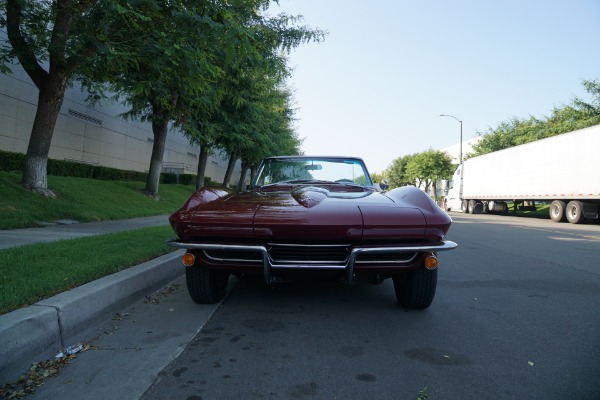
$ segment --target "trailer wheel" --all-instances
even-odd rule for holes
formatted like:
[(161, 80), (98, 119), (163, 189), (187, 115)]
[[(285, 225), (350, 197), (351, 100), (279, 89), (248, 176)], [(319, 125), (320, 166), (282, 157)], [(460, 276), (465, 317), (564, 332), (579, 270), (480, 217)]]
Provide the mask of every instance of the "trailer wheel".
[(468, 213), (473, 214), (475, 213), (476, 200), (469, 200), (468, 205)]
[(575, 224), (581, 223), (584, 219), (583, 214), (583, 204), (579, 201), (570, 201), (566, 208), (566, 217), (569, 222)]
[(461, 204), (461, 208), (462, 212), (467, 213), (468, 211), (468, 201), (466, 200), (462, 200)]
[(482, 213), (486, 214), (491, 213), (489, 209), (489, 203), (487, 201), (483, 201), (485, 202), (482, 202)]
[(550, 214), (550, 218), (555, 222), (562, 222), (566, 221), (566, 212), (565, 214), (566, 207), (566, 203), (563, 201), (559, 200), (555, 200), (551, 203), (549, 212)]

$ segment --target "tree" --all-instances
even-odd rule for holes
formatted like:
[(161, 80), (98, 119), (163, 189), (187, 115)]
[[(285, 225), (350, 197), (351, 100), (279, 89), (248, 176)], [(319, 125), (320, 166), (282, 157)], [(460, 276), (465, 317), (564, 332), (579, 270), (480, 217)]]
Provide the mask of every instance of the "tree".
[(600, 81), (596, 80), (584, 80), (582, 84), (587, 92), (591, 97), (591, 102), (587, 102), (577, 97), (573, 99), (571, 104), (560, 108), (554, 108), (552, 114), (546, 121), (548, 136), (564, 133), (600, 124)]
[(502, 122), (495, 128), (490, 128), (485, 132), (479, 132), (480, 141), (473, 146), (475, 156), (485, 154), (518, 145), (595, 125), (600, 124), (600, 82), (596, 80), (583, 80), (584, 89), (593, 97), (590, 104), (576, 97), (572, 100), (571, 104), (560, 107), (554, 107), (550, 116), (539, 118), (531, 116), (525, 119), (515, 117), (507, 121)]
[(291, 92), (281, 86), (277, 86), (270, 91), (267, 95), (258, 100), (257, 104), (263, 117), (257, 119), (260, 134), (256, 135), (252, 135), (252, 144), (241, 151), (240, 156), (242, 160), (242, 173), (237, 187), (242, 190), (246, 168), (251, 170), (251, 181), (254, 177), (253, 171), (255, 171), (262, 159), (268, 156), (279, 155), (293, 155), (300, 154), (301, 141), (292, 127), (294, 110), (291, 107)]
[[(290, 73), (286, 59), (282, 53), (300, 44), (311, 40), (320, 41), (323, 36), (322, 32), (304, 27), (289, 27), (289, 23), (296, 23), (300, 19), (282, 14), (276, 17), (265, 17), (253, 10), (247, 10), (241, 14), (246, 20), (241, 20), (240, 34), (242, 46), (235, 46), (236, 51), (230, 52), (230, 61), (222, 64), (223, 74), (213, 83), (222, 95), (216, 107), (208, 112), (199, 112), (194, 114), (194, 129), (185, 129), (191, 141), (195, 143), (201, 141), (204, 147), (218, 147), (225, 150), (229, 155), (228, 167), (222, 184), (228, 186), (237, 160), (242, 158), (242, 174), (238, 187), (248, 168), (252, 171), (263, 157), (277, 151), (275, 144), (298, 142), (291, 128), (291, 108), (288, 104), (289, 93), (281, 89), (284, 80)], [(199, 164), (199, 175), (203, 168)], [(286, 140), (279, 140), (282, 136)]]
[[(214, 145), (214, 139), (215, 135), (213, 127), (205, 120), (200, 120), (201, 117), (190, 117), (181, 128), (184, 133), (193, 145), (198, 145), (200, 149), (198, 161), (196, 180), (196, 190), (204, 186), (205, 173), (208, 157), (211, 153)], [(206, 118), (206, 114), (202, 114), (202, 117)]]
[(144, 15), (143, 19), (131, 28), (130, 35), (141, 38), (137, 53), (131, 55), (127, 65), (117, 65), (104, 76), (96, 79), (107, 81), (113, 91), (129, 105), (131, 109), (123, 116), (151, 122), (153, 134), (153, 146), (148, 174), (144, 191), (148, 196), (159, 198), (158, 189), (168, 131), (171, 126), (183, 126), (190, 117), (200, 109), (211, 107), (219, 93), (212, 88), (212, 82), (222, 74), (222, 69), (214, 61), (215, 54), (219, 53), (227, 27), (225, 22), (227, 10), (218, 2), (199, 2), (191, 0), (172, 1), (164, 0), (147, 0), (138, 11)]
[(370, 175), (371, 179), (374, 184), (376, 184), (380, 182), (384, 179), (386, 178), (386, 171), (382, 171), (384, 172), (371, 172)]
[[(6, 28), (10, 46), (0, 46), (0, 61), (3, 71), (9, 70), (8, 65), (15, 57), (39, 90), (38, 103), (29, 141), (21, 183), (27, 188), (50, 197), (55, 197), (54, 193), (48, 189), (47, 178), (47, 161), (54, 129), (63, 101), (66, 87), (75, 79), (88, 74), (93, 70), (101, 69), (105, 66), (96, 62), (99, 54), (123, 57), (128, 57), (113, 38), (122, 34), (114, 23), (115, 19), (128, 20), (131, 16), (126, 9), (120, 10), (120, 16), (116, 16), (116, 2), (109, 0), (56, 0), (52, 1), (16, 0), (0, 0), (0, 5), (4, 12), (0, 12), (0, 27)], [(136, 42), (131, 37), (128, 43)]]
[[(149, 20), (139, 26), (139, 31), (133, 34), (146, 38), (144, 50), (132, 59), (130, 67), (111, 73), (110, 78), (114, 89), (123, 95), (131, 106), (130, 116), (152, 121), (154, 136), (154, 146), (145, 190), (148, 195), (158, 198), (158, 184), (169, 123), (185, 128), (196, 126), (188, 131), (192, 141), (208, 143), (207, 126), (211, 120), (219, 120), (223, 123), (232, 120), (229, 114), (224, 116), (218, 109), (223, 107), (222, 96), (231, 96), (233, 101), (224, 105), (239, 107), (239, 98), (229, 85), (221, 86), (230, 79), (229, 73), (242, 73), (246, 68), (271, 62), (281, 49), (288, 50), (304, 42), (320, 38), (323, 33), (303, 27), (288, 26), (297, 22), (297, 18), (284, 15), (270, 17), (260, 14), (269, 6), (270, 0), (249, 0), (202, 2), (191, 0), (182, 0), (178, 2), (156, 0), (152, 2), (156, 7), (145, 13)], [(234, 135), (237, 143), (246, 141), (243, 127), (230, 123), (228, 127), (209, 130), (218, 134), (214, 139), (219, 146), (219, 137)], [(233, 150), (224, 184), (227, 184), (239, 152)], [(186, 124), (187, 119), (196, 119), (195, 124)], [(201, 150), (201, 157), (206, 157), (207, 148)]]
[(390, 188), (394, 188), (404, 186), (415, 185), (415, 180), (407, 176), (406, 171), (406, 167), (408, 163), (412, 158), (416, 157), (417, 154), (412, 154), (397, 158), (390, 164), (384, 174), (387, 176), (390, 184)]
[[(243, 85), (238, 81), (232, 82), (232, 75), (226, 74), (224, 78), (230, 82), (223, 92), (236, 94), (235, 98), (230, 95), (225, 95), (216, 110), (210, 113), (198, 115), (187, 123), (184, 129), (191, 142), (201, 146), (200, 162), (198, 166), (198, 174), (197, 189), (203, 185), (207, 150), (213, 147), (222, 148), (230, 154), (229, 164), (223, 184), (228, 185), (237, 159), (242, 159), (242, 172), (237, 186), (241, 188), (247, 169), (253, 171), (264, 157), (275, 154), (297, 154), (301, 143), (291, 126), (293, 119), (293, 111), (289, 105), (291, 101), (291, 93), (278, 84), (276, 79), (271, 79), (264, 75), (257, 77), (250, 76)], [(234, 99), (241, 100), (239, 107), (234, 104)], [(238, 98), (243, 94), (243, 99)]]
[[(39, 90), (39, 100), (23, 173), (23, 185), (49, 196), (55, 195), (47, 188), (47, 162), (53, 131), (67, 85), (75, 79), (85, 80), (93, 95), (101, 95), (106, 81), (131, 105), (129, 117), (152, 121), (154, 145), (145, 191), (153, 196), (158, 196), (158, 184), (167, 132), (170, 124), (179, 125), (191, 115), (190, 108), (197, 103), (214, 103), (209, 88), (221, 71), (220, 66), (236, 62), (240, 59), (257, 59), (257, 43), (288, 50), (304, 42), (322, 37), (322, 32), (294, 26), (300, 18), (287, 16), (265, 17), (260, 12), (268, 7), (270, 0), (246, 0), (201, 2), (196, 0), (42, 0), (0, 0), (4, 13), (0, 13), (0, 26), (6, 27), (10, 44), (0, 48), (1, 70), (7, 70), (7, 65), (16, 57)], [(218, 63), (214, 59), (225, 60)]]
[[(254, 87), (244, 104), (233, 113), (233, 118), (238, 124), (235, 130), (242, 136), (229, 135), (225, 138), (228, 143), (227, 147), (241, 159), (242, 165), (242, 172), (238, 184), (238, 188), (242, 188), (247, 169), (254, 170), (263, 158), (273, 155), (290, 154), (298, 154), (300, 143), (292, 127), (293, 117), (293, 111), (290, 105), (291, 101), (291, 93), (282, 86), (282, 75), (273, 77), (263, 76), (261, 87)], [(250, 82), (256, 82), (256, 79), (251, 79)]]
[(416, 183), (418, 187), (422, 187), (426, 192), (433, 187), (434, 198), (437, 202), (436, 182), (441, 179), (447, 179), (452, 176), (453, 170), (452, 158), (445, 152), (430, 149), (412, 157), (406, 164), (406, 177)]

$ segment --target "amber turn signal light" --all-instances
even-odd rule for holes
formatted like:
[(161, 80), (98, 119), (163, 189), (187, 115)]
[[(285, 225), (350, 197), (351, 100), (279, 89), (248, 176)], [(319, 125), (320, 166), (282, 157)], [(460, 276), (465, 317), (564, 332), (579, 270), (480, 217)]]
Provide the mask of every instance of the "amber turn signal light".
[(427, 256), (425, 260), (425, 266), (428, 270), (432, 270), (436, 269), (438, 265), (438, 261), (436, 257), (433, 255), (429, 255), (431, 256)]
[(182, 261), (185, 266), (190, 266), (194, 265), (195, 261), (195, 256), (191, 253), (185, 253), (182, 257)]

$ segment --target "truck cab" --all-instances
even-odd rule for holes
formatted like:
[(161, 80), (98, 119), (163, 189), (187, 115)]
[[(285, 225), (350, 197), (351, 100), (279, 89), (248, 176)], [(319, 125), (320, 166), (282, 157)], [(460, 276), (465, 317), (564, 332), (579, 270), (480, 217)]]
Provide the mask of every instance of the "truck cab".
[(448, 192), (444, 199), (444, 209), (447, 211), (451, 211), (466, 212), (462, 207), (462, 171), (463, 165), (459, 165), (454, 173), (450, 182), (449, 183)]

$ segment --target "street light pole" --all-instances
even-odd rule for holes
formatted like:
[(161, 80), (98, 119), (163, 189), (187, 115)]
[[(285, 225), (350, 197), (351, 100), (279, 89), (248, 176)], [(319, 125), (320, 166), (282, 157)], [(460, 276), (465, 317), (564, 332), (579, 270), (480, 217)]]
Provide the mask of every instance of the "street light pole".
[(454, 116), (452, 115), (442, 114), (439, 116), (444, 117), (449, 117), (453, 118), (459, 122), (460, 124), (460, 146), (459, 161), (459, 165), (462, 165), (462, 159), (463, 161), (462, 154), (462, 141), (463, 143), (462, 134), (462, 120), (461, 120)]

